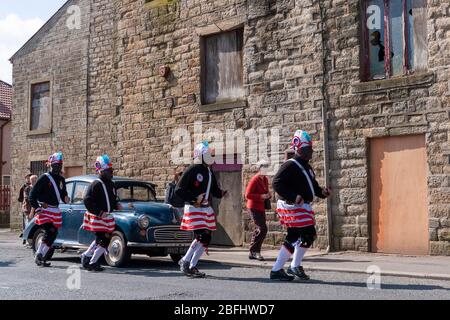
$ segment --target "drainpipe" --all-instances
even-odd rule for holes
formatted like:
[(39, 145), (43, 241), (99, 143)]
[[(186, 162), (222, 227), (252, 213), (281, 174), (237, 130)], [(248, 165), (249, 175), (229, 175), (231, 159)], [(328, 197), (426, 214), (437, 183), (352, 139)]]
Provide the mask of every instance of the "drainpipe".
[[(328, 140), (329, 124), (327, 112), (329, 103), (326, 88), (327, 81), (326, 80), (326, 67), (327, 63), (326, 58), (327, 57), (326, 52), (325, 29), (325, 10), (321, 1), (322, 0), (318, 0), (318, 4), (320, 12), (321, 22), (322, 50), (323, 78), (322, 76), (322, 95), (323, 99), (322, 108), (322, 123), (323, 133), (322, 135), (324, 151), (323, 153), (324, 163), (324, 176), (325, 184), (328, 188), (330, 185), (330, 178), (329, 155), (329, 145)], [(327, 236), (328, 242), (327, 253), (333, 251), (333, 232), (332, 209), (332, 201), (331, 197), (327, 197)]]

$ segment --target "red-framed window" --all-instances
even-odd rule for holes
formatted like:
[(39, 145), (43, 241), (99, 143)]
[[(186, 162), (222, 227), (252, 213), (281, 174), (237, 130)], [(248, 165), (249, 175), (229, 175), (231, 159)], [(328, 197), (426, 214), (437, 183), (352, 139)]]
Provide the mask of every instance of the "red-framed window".
[(427, 70), (427, 17), (426, 0), (362, 0), (362, 6), (362, 61), (361, 68), (362, 80), (366, 81), (384, 79), (408, 74), (420, 70)]

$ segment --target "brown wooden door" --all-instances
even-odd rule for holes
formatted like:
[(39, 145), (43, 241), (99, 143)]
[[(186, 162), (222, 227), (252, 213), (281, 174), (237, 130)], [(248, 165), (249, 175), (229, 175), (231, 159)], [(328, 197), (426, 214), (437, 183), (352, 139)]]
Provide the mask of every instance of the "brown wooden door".
[(421, 255), (429, 254), (428, 210), (427, 187), (427, 165), (424, 135), (412, 135), (410, 136), (402, 136), (372, 139), (370, 145), (371, 204), (372, 251), (376, 252)]

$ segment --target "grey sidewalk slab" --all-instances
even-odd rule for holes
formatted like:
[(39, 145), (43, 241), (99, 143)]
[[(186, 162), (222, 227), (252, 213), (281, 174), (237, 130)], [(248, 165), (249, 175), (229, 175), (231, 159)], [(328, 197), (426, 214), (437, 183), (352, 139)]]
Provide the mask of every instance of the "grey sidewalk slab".
[[(314, 271), (330, 271), (337, 272), (368, 273), (367, 269), (373, 265), (379, 268), (381, 275), (390, 275), (423, 278), (450, 280), (450, 257), (442, 256), (405, 256), (401, 255), (355, 252), (344, 252), (328, 253), (324, 251), (314, 250), (309, 250), (305, 256), (303, 265), (305, 270)], [(204, 255), (201, 261), (216, 262), (240, 266), (250, 266), (271, 269), (279, 250), (268, 250), (261, 252), (267, 261), (262, 262), (248, 259), (248, 250), (241, 248), (220, 248), (216, 247), (209, 250), (210, 256)]]

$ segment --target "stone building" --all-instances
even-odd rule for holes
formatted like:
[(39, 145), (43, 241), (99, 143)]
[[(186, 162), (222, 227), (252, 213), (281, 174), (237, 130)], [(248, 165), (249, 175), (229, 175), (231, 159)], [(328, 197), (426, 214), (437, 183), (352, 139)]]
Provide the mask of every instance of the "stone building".
[(13, 93), (12, 86), (4, 81), (0, 80), (0, 179), (0, 228), (10, 227), (10, 208), (11, 198), (8, 193), (11, 181), (11, 159), (10, 155), (11, 139), (11, 130), (12, 128), (11, 119), (12, 97)]
[[(443, 0), (146, 0), (70, 0), (12, 57), (14, 86), (13, 139), (13, 186), (17, 191), (24, 171), (42, 171), (42, 161), (57, 148), (65, 153), (67, 176), (92, 171), (92, 163), (98, 154), (107, 153), (111, 155), (119, 174), (148, 180), (158, 184), (158, 193), (162, 196), (166, 182), (184, 166), (173, 162), (170, 155), (177, 143), (172, 138), (175, 130), (185, 129), (194, 134), (195, 123), (201, 121), (203, 132), (214, 129), (224, 133), (228, 130), (279, 130), (280, 148), (271, 152), (282, 160), (293, 132), (301, 128), (312, 134), (316, 151), (313, 164), (320, 183), (331, 186), (333, 194), (329, 201), (316, 201), (318, 237), (317, 246), (321, 248), (414, 254), (450, 254), (450, 76), (450, 4)], [(230, 197), (218, 204), (218, 219), (221, 227), (215, 237), (215, 243), (240, 245), (249, 241), (251, 225), (243, 201), (243, 189), (252, 174), (252, 162), (216, 165), (220, 184), (230, 191)], [(265, 244), (276, 245), (283, 240), (283, 230), (273, 213), (269, 213), (269, 233)], [(245, 150), (252, 148), (252, 139), (246, 139)], [(228, 155), (236, 159), (238, 151), (232, 150)], [(12, 221), (17, 224), (18, 216), (12, 214)], [(190, 142), (198, 141), (198, 137), (190, 136)]]

